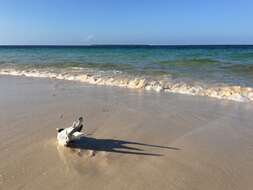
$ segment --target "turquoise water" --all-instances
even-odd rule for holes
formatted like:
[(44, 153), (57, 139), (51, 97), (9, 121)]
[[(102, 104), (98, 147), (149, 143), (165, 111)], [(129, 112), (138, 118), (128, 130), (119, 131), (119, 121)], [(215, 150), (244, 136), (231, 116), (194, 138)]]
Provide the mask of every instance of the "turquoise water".
[(94, 69), (97, 71), (118, 71), (125, 74), (138, 75), (144, 75), (151, 78), (159, 76), (163, 77), (167, 76), (178, 81), (196, 81), (208, 84), (215, 84), (219, 83), (233, 85), (248, 86), (253, 87), (253, 46), (84, 46), (80, 47), (62, 46), (0, 46), (0, 68), (16, 68), (23, 69), (34, 68), (53, 69), (55, 70), (64, 68), (66, 70), (72, 67)]

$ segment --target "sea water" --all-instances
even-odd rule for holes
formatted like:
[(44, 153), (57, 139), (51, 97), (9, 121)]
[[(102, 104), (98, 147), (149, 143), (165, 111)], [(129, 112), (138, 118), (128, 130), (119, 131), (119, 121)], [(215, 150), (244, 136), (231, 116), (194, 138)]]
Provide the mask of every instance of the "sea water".
[(145, 46), (134, 45), (122, 46), (110, 45), (102, 46), (0, 46), (0, 74), (33, 77), (43, 77), (77, 81), (100, 85), (106, 85), (147, 90), (154, 90), (158, 92), (169, 92), (212, 97), (240, 101), (253, 101), (253, 46), (174, 46)]

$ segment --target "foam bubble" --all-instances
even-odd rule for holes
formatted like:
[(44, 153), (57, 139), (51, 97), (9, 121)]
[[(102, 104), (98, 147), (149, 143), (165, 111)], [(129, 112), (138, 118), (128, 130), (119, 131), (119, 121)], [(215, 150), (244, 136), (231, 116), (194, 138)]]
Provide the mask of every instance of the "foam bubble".
[(186, 83), (171, 81), (173, 80), (168, 80), (148, 79), (143, 77), (139, 77), (127, 75), (123, 75), (122, 73), (112, 72), (113, 73), (100, 72), (88, 70), (82, 70), (81, 72), (65, 71), (67, 70), (59, 71), (38, 69), (34, 69), (22, 70), (11, 68), (5, 69), (0, 69), (0, 74), (3, 75), (24, 76), (28, 77), (49, 78), (63, 80), (76, 81), (83, 82), (91, 84), (111, 86), (116, 86), (124, 88), (136, 89), (151, 90), (158, 92), (165, 91), (163, 92), (177, 93), (191, 95), (206, 96), (215, 98), (224, 99), (242, 102), (253, 101), (253, 89), (249, 87), (233, 86), (210, 86), (206, 87), (205, 85), (190, 85)]

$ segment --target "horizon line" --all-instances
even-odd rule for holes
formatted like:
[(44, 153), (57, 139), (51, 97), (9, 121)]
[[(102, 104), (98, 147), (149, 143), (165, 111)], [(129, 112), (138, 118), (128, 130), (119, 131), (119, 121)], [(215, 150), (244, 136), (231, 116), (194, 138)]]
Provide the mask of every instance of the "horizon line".
[(253, 46), (253, 44), (127, 44), (121, 43), (123, 44), (0, 44), (0, 46), (81, 46), (79, 47), (84, 46), (82, 47), (89, 46)]

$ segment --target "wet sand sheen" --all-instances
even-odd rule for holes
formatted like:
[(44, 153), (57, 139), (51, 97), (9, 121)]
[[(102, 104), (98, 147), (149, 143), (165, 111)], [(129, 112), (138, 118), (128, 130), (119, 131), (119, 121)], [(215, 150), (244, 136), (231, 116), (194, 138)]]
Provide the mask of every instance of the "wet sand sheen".
[[(253, 183), (251, 179), (253, 175), (253, 132), (252, 121), (253, 105), (249, 104), (198, 97), (149, 92), (99, 86), (91, 86), (79, 83), (55, 80), (0, 76), (0, 135), (1, 139), (0, 150), (0, 188), (5, 189), (64, 189), (195, 189), (252, 189)], [(87, 125), (86, 131), (87, 137), (69, 149), (59, 147), (56, 142), (55, 127), (71, 125), (72, 119), (84, 114)]]
[(123, 73), (115, 71), (115, 72), (110, 71), (108, 72), (92, 70), (84, 70), (84, 68), (70, 68), (66, 70), (60, 70), (56, 72), (51, 70), (27, 69), (23, 70), (15, 69), (0, 69), (0, 75), (21, 76), (31, 77), (38, 78), (45, 78), (62, 80), (82, 82), (95, 85), (111, 86), (132, 89), (145, 90), (150, 91), (163, 92), (183, 94), (197, 96), (203, 96), (221, 99), (237, 101), (242, 102), (253, 102), (253, 88), (244, 86), (226, 85), (222, 83), (218, 84), (209, 85), (195, 81), (195, 82), (181, 82), (174, 80), (167, 76), (159, 77), (155, 77), (151, 78), (144, 75), (143, 76), (127, 75)]

